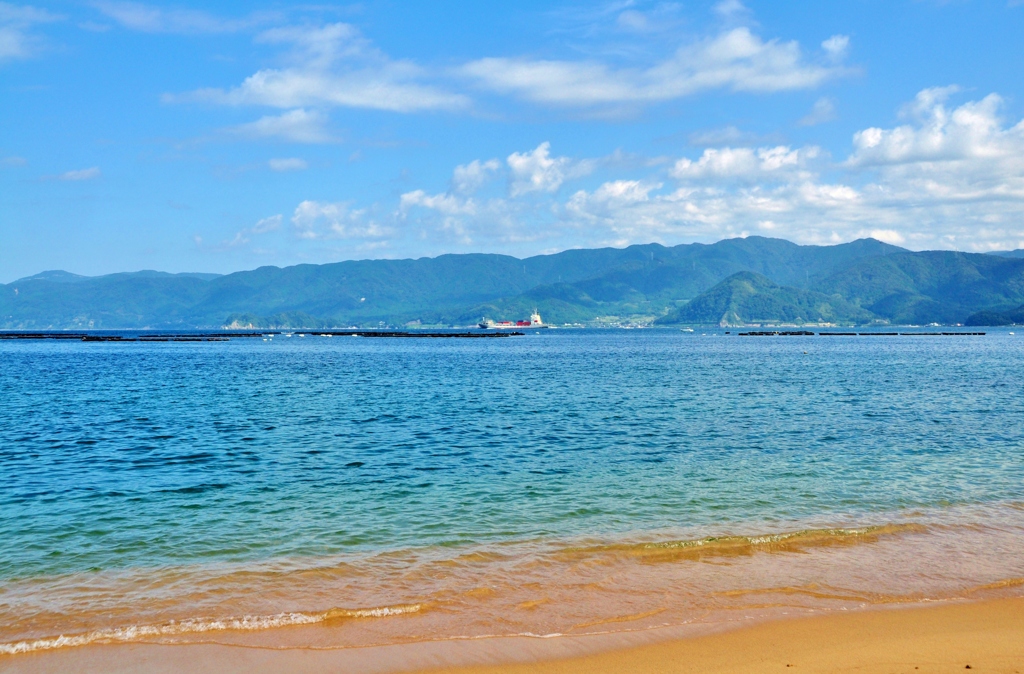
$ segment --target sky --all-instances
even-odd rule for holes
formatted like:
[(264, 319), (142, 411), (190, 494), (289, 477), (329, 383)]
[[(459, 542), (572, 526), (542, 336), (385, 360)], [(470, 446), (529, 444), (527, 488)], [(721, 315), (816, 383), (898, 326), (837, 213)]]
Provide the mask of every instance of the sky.
[(1024, 248), (1024, 0), (910, 0), (650, 2), (370, 2), (348, 5), (241, 2), (153, 4), (115, 0), (0, 3), (0, 283), (54, 268), (89, 275), (146, 269), (223, 273), (260, 266), (480, 252), (525, 256), (578, 248), (655, 242), (670, 245), (760, 234), (823, 246), (869, 236), (909, 248), (984, 251)]

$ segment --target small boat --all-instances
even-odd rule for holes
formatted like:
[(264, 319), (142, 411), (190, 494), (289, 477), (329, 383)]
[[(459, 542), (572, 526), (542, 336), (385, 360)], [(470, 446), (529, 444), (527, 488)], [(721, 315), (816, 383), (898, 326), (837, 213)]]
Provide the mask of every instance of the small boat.
[(695, 331), (691, 328), (681, 328), (682, 333), (683, 332), (692, 333)]

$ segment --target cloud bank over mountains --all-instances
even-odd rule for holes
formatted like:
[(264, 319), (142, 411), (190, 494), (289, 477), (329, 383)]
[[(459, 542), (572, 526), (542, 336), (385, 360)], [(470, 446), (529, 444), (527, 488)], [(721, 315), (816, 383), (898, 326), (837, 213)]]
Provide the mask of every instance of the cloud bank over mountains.
[[(378, 220), (388, 204), (376, 205), (377, 220), (368, 219), (370, 210), (335, 210), (329, 217), (331, 236), (372, 241), (377, 247), (397, 244), (403, 237), (430, 236), (450, 239), (455, 244), (488, 246), (510, 241), (549, 242), (554, 249), (570, 240), (587, 247), (685, 239), (708, 240), (762, 233), (803, 243), (834, 243), (868, 236), (913, 248), (952, 248), (979, 251), (1024, 247), (1020, 216), (1024, 209), (1024, 119), (1011, 126), (1000, 118), (1001, 99), (994, 94), (955, 106), (948, 104), (955, 88), (922, 90), (901, 112), (907, 123), (893, 128), (867, 128), (854, 134), (848, 156), (835, 158), (817, 146), (724, 146), (706, 148), (694, 157), (645, 158), (639, 171), (616, 157), (576, 158), (554, 154), (547, 140), (532, 149), (513, 151), (506, 158), (480, 158), (454, 168), (448, 191), (433, 193), (421, 188), (402, 193), (386, 227)], [(302, 202), (293, 219), (298, 236), (309, 237), (309, 202)], [(607, 177), (592, 188), (573, 186), (597, 173)]]

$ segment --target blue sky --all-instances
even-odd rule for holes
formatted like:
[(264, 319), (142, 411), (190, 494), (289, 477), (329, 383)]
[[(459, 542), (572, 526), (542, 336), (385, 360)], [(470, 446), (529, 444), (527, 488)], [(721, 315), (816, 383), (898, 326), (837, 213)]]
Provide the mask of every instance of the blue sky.
[(990, 250), (1024, 248), (1024, 2), (916, 1), (777, 2), (431, 3), (372, 2), (350, 6), (237, 3), (151, 4), (103, 0), (94, 2), (0, 3), (0, 283), (56, 267), (88, 275), (142, 269), (227, 272), (261, 265), (496, 251), (521, 256), (572, 248), (659, 242), (669, 245), (757, 234), (822, 245), (871, 236), (915, 249)]

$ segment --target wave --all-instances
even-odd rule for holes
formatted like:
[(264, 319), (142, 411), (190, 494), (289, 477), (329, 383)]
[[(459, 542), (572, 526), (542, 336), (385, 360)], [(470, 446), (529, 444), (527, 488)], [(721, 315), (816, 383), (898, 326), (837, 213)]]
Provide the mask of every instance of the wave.
[(763, 535), (712, 537), (686, 540), (614, 544), (566, 548), (559, 552), (562, 556), (585, 557), (607, 555), (622, 555), (641, 558), (646, 561), (672, 561), (678, 559), (697, 559), (707, 556), (745, 556), (760, 552), (794, 552), (805, 548), (866, 543), (874, 542), (883, 537), (926, 532), (929, 527), (917, 523), (889, 524), (856, 528), (841, 528), (811, 529)]
[(189, 619), (153, 625), (137, 625), (97, 630), (77, 635), (51, 637), (0, 644), (0, 654), (9, 655), (102, 643), (121, 643), (141, 640), (147, 638), (222, 631), (257, 631), (289, 626), (309, 625), (344, 619), (379, 618), (406, 615), (420, 612), (428, 608), (426, 604), (403, 604), (369, 608), (333, 608), (323, 612), (311, 613), (293, 612), (270, 615), (217, 618)]

